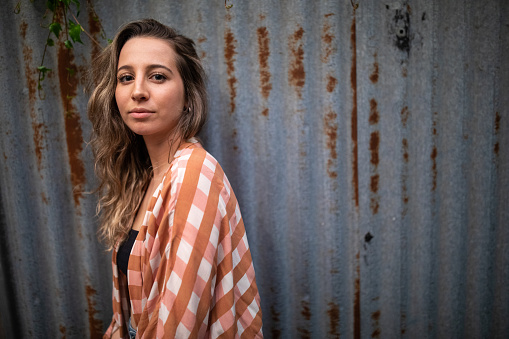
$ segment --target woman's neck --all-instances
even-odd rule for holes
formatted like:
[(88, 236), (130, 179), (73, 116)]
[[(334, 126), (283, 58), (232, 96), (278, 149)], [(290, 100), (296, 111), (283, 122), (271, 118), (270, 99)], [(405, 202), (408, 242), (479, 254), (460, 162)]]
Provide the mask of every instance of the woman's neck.
[(177, 150), (180, 144), (180, 140), (178, 139), (172, 142), (167, 138), (158, 139), (145, 136), (143, 136), (145, 143), (150, 159), (152, 165), (153, 173), (153, 178), (160, 179), (167, 172), (169, 165), (173, 159), (173, 156)]

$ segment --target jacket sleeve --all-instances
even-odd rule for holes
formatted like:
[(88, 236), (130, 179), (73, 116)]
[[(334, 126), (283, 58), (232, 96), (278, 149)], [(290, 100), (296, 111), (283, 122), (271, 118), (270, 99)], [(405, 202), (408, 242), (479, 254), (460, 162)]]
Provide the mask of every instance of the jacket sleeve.
[(208, 338), (244, 336), (249, 337), (262, 337), (262, 328), (260, 302), (254, 275), (254, 270), (244, 227), (236, 199), (222, 170), (213, 157), (204, 151), (195, 150), (188, 156), (179, 161), (172, 173), (171, 185), (168, 192), (163, 192), (162, 200), (167, 207), (162, 218), (150, 256), (150, 263), (154, 282), (147, 301), (146, 317), (141, 318), (138, 330), (141, 338)]

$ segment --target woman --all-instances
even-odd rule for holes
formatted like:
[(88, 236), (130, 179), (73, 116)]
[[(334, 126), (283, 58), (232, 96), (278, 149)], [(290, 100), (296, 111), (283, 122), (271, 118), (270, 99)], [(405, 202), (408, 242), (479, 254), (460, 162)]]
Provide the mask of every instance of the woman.
[(130, 22), (120, 29), (113, 41), (94, 62), (93, 75), (96, 82), (88, 106), (88, 114), (93, 126), (92, 146), (94, 151), (96, 171), (100, 181), (99, 189), (103, 194), (98, 205), (101, 216), (100, 234), (113, 253), (113, 318), (104, 338), (169, 338), (262, 337), (262, 326), (260, 302), (244, 226), (237, 201), (226, 177), (216, 160), (206, 152), (194, 137), (204, 124), (206, 116), (206, 96), (203, 70), (192, 41), (153, 19)]

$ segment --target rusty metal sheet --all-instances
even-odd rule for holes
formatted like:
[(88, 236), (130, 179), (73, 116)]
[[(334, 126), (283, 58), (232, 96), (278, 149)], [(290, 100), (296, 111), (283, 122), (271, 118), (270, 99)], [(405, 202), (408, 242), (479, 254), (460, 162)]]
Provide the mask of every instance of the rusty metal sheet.
[[(261, 295), (265, 336), (269, 338), (333, 338), (428, 337), (503, 338), (509, 331), (509, 182), (509, 63), (509, 5), (506, 1), (385, 1), (230, 1), (228, 10), (221, 1), (176, 1), (83, 1), (79, 19), (93, 38), (106, 45), (101, 30), (110, 38), (124, 21), (152, 16), (193, 38), (208, 74), (210, 115), (201, 137), (207, 149), (219, 160), (234, 187), (246, 225)], [(85, 72), (100, 48), (89, 40), (69, 51), (59, 42), (46, 53), (45, 64), (50, 68), (42, 96), (37, 91), (38, 72), (47, 33), (41, 26), (45, 4), (21, 0), (19, 15), (13, 12), (19, 1), (8, 0), (0, 14), (0, 90), (0, 168), (0, 223), (3, 240), (0, 244), (0, 338), (28, 337), (99, 338), (111, 319), (111, 259), (96, 239), (95, 196), (87, 193), (95, 187), (92, 156), (87, 144), (91, 128), (86, 116), (87, 97), (83, 92)], [(67, 69), (73, 69), (78, 76), (70, 77)]]

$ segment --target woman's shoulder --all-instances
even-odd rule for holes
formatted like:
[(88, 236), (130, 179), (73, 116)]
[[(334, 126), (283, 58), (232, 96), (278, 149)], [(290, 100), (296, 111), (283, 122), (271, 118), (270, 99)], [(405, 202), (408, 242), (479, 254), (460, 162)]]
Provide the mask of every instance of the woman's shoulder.
[(208, 153), (198, 141), (184, 146), (175, 155), (175, 163), (172, 167), (172, 177), (176, 176), (181, 178), (185, 175), (202, 175), (211, 180), (215, 177), (223, 180), (224, 173), (219, 163), (209, 152)]

